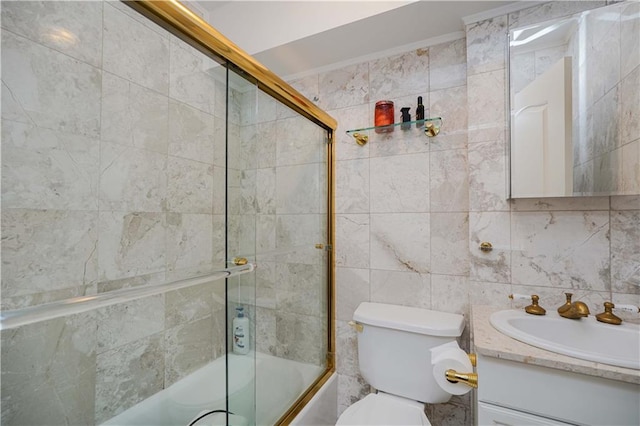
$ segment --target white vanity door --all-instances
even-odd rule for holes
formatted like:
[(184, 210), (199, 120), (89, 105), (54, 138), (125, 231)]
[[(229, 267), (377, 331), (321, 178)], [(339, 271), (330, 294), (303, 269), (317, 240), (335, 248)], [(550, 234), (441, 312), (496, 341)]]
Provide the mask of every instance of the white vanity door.
[(526, 413), (521, 412), (490, 404), (479, 402), (478, 406), (477, 421), (479, 426), (518, 426), (529, 425), (533, 426), (554, 425), (570, 425), (570, 423), (560, 422)]

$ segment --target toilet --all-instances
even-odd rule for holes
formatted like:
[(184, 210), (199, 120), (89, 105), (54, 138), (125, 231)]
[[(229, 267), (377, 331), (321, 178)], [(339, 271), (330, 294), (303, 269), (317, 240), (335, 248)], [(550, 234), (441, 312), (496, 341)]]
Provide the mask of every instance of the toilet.
[(456, 341), (464, 329), (464, 317), (460, 315), (417, 308), (377, 303), (362, 302), (354, 312), (352, 324), (357, 329), (359, 367), (362, 376), (376, 391), (347, 408), (338, 419), (337, 425), (431, 425), (424, 411), (425, 403), (443, 403), (448, 401), (452, 394), (462, 395), (472, 389), (465, 384), (448, 382), (443, 375), (447, 368), (473, 370), (467, 355), (459, 347)]

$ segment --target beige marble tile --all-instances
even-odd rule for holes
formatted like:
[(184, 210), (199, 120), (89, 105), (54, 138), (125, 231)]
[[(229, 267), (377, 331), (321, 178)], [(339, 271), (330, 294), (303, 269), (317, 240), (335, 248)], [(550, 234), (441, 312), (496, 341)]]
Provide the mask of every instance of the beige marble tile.
[(215, 136), (215, 122), (216, 118), (212, 115), (201, 111), (186, 104), (173, 101), (169, 101), (169, 142), (168, 151), (169, 155), (202, 162), (210, 164), (213, 164), (214, 154), (214, 147), (213, 140)]
[(211, 265), (213, 255), (212, 238), (212, 219), (210, 214), (191, 214), (167, 213), (167, 250), (166, 254), (167, 270), (171, 271)]
[[(268, 168), (258, 169), (256, 173), (256, 212), (260, 214), (276, 214), (277, 202), (281, 201), (277, 197), (277, 191), (278, 173), (287, 167), (281, 168)], [(298, 167), (305, 168), (317, 171), (317, 166), (313, 165), (298, 166)], [(315, 188), (315, 196), (317, 197), (319, 192), (317, 187), (309, 187), (308, 190), (313, 192)], [(312, 205), (317, 205), (320, 200), (309, 200), (314, 202)], [(293, 188), (299, 191), (305, 191), (306, 189), (302, 188)], [(287, 175), (284, 172), (283, 176)]]
[(375, 302), (429, 309), (431, 306), (431, 287), (430, 274), (426, 273), (405, 272), (373, 269), (370, 271), (371, 289), (371, 302)]
[(317, 317), (321, 317), (324, 313), (324, 306), (326, 305), (325, 290), (323, 287), (321, 279), (321, 265), (297, 263), (277, 263), (276, 268), (276, 307), (279, 312), (284, 312)]
[(371, 387), (359, 374), (354, 375), (338, 374), (338, 417), (347, 408), (371, 393)]
[(336, 265), (339, 266), (355, 268), (369, 268), (370, 238), (370, 218), (368, 214), (338, 214), (336, 217)]
[(278, 345), (277, 356), (287, 359), (318, 365), (324, 365), (326, 357), (326, 348), (323, 321), (321, 318), (276, 311), (276, 333)]
[(74, 3), (62, 2), (6, 2), (2, 8), (2, 27), (14, 33), (99, 68), (102, 61), (102, 2), (91, 2), (78, 7)]
[(14, 329), (2, 331), (2, 424), (30, 425), (73, 424), (94, 424), (94, 399), (96, 380), (96, 325), (95, 316), (91, 313), (85, 313), (24, 326)]
[(620, 104), (620, 143), (625, 144), (640, 138), (640, 65), (632, 71), (621, 81), (620, 86), (619, 100)]
[(371, 61), (369, 63), (370, 99), (375, 102), (375, 101), (412, 95), (419, 95), (429, 92), (429, 48), (421, 48), (412, 51)]
[(105, 4), (103, 12), (103, 69), (107, 71), (165, 95), (169, 93), (169, 40), (109, 4)]
[(215, 68), (218, 64), (214, 61), (177, 38), (172, 37), (170, 45), (169, 90), (170, 97), (185, 103), (209, 114), (213, 114), (216, 108), (216, 81), (212, 74), (207, 72), (210, 68)]
[(470, 76), (491, 71), (504, 69), (506, 65), (507, 37), (507, 16), (505, 15), (478, 22), (468, 25), (466, 31), (467, 53), (467, 74)]
[(631, 195), (629, 196), (613, 196), (610, 198), (611, 202), (611, 210), (640, 210), (640, 195)]
[(430, 213), (389, 213), (385, 214), (371, 214), (371, 233), (370, 242), (371, 246), (370, 261), (372, 268), (396, 271), (409, 271), (422, 274), (430, 272)]
[(186, 160), (175, 157), (169, 157), (167, 169), (168, 169), (167, 196), (167, 209), (172, 212), (191, 213), (211, 213), (213, 205), (213, 166), (203, 163), (190, 160)]
[(100, 158), (100, 210), (138, 211), (159, 212), (165, 209), (167, 197), (167, 157), (158, 153), (127, 146), (102, 142)]
[(470, 302), (472, 306), (480, 305), (484, 305), (499, 309), (510, 309), (511, 305), (510, 300), (508, 296), (513, 293), (511, 284), (503, 283), (498, 283), (475, 281), (471, 280), (470, 283)]
[(469, 214), (465, 212), (461, 213), (431, 213), (430, 217), (431, 272), (435, 274), (460, 275), (468, 275), (469, 271)]
[(337, 213), (365, 213), (370, 211), (370, 159), (357, 159), (357, 160), (336, 161), (335, 177), (336, 183), (335, 208)]
[(563, 17), (571, 15), (588, 10), (604, 6), (607, 3), (604, 1), (565, 1), (561, 2), (550, 2), (544, 3), (509, 14), (509, 28), (512, 29)]
[(353, 136), (346, 134), (346, 130), (360, 129), (372, 125), (373, 121), (373, 115), (370, 115), (368, 103), (355, 106), (328, 111), (328, 113), (338, 121), (338, 127), (335, 134), (336, 140), (336, 158), (339, 160), (345, 160), (363, 158), (367, 158), (369, 155), (370, 147), (369, 143), (363, 146), (358, 145)]
[(38, 210), (2, 209), (2, 255), (3, 267), (2, 294), (3, 298), (83, 286), (95, 283), (97, 276), (97, 257), (96, 248), (98, 237), (97, 212), (79, 212), (55, 210)]
[(101, 71), (94, 67), (7, 31), (2, 30), (2, 46), (3, 118), (30, 124), (40, 127), (93, 137), (99, 136), (100, 114)]
[(568, 211), (599, 210), (609, 210), (609, 197), (560, 197), (556, 198), (516, 199), (512, 200), (512, 211), (560, 211), (564, 210)]
[(467, 153), (465, 149), (450, 150), (430, 152), (430, 206), (431, 212), (460, 212), (469, 210), (469, 183)]
[(506, 81), (504, 68), (468, 76), (468, 122), (469, 126), (468, 140), (469, 144), (497, 140), (505, 141), (505, 129), (507, 121), (505, 99)]
[(272, 251), (276, 249), (276, 215), (269, 215), (259, 214), (256, 218), (256, 247), (257, 253), (263, 253)]
[(628, 194), (636, 194), (640, 193), (640, 138), (635, 141), (624, 145), (621, 149), (622, 152), (620, 181), (623, 193)]
[(4, 208), (96, 210), (97, 206), (99, 151), (99, 140), (80, 135), (66, 133), (34, 126), (29, 124), (2, 120), (2, 203)]
[(369, 269), (362, 269), (338, 267), (335, 272), (336, 276), (336, 318), (341, 321), (352, 321), (354, 313), (360, 303), (370, 301)]
[(466, 39), (462, 38), (457, 40), (429, 47), (429, 75), (430, 85), (429, 89), (432, 91), (466, 85), (467, 73), (467, 52)]
[(336, 321), (336, 371), (340, 374), (355, 375), (359, 374), (357, 340), (357, 334), (354, 328), (349, 325), (347, 321)]
[[(518, 250), (518, 247), (511, 247), (510, 227), (511, 215), (507, 212), (469, 212), (469, 245), (470, 267), (470, 279), (475, 281), (509, 283), (511, 282), (511, 259), (513, 254), (512, 249)], [(487, 253), (479, 248), (482, 242), (492, 243), (493, 249)]]
[(214, 336), (213, 321), (211, 315), (202, 319), (168, 329), (164, 333), (165, 365), (164, 380), (165, 386), (169, 386), (184, 377), (207, 364), (213, 359), (213, 341), (216, 337), (224, 339), (224, 335), (220, 336)]
[(435, 137), (429, 139), (430, 151), (447, 150), (463, 148), (467, 147), (468, 122), (467, 89), (466, 85), (444, 89), (431, 92), (429, 98), (430, 103), (429, 110), (430, 117), (442, 117), (442, 125), (439, 134)]
[(276, 144), (277, 155), (276, 160), (278, 166), (307, 164), (310, 163), (317, 163), (325, 161), (325, 153), (326, 132), (318, 126), (310, 121), (300, 116), (292, 118), (280, 120), (276, 122), (276, 135), (277, 139)]
[(101, 212), (99, 216), (99, 232), (100, 238), (97, 244), (99, 275), (101, 280), (110, 280), (163, 271), (165, 267), (166, 258), (165, 249), (166, 228), (165, 215), (161, 213), (141, 213)]
[(101, 140), (144, 149), (166, 154), (169, 141), (169, 122), (178, 119), (174, 115), (169, 117), (169, 102), (167, 97), (152, 90), (133, 83), (110, 73), (104, 73), (102, 81)]
[(640, 65), (640, 5), (636, 2), (628, 2), (621, 8), (620, 21), (620, 40), (621, 44), (620, 51), (622, 52), (621, 59), (621, 77), (623, 80), (626, 76)]
[(627, 211), (614, 211), (610, 212), (611, 218), (611, 290), (618, 293), (625, 293), (640, 294), (640, 210), (631, 210)]
[(103, 353), (96, 357), (95, 412), (95, 423), (99, 424), (111, 418), (163, 389), (165, 364), (164, 357), (164, 344), (161, 332), (151, 336)]
[(277, 344), (276, 337), (276, 319), (275, 310), (256, 307), (256, 347), (257, 351), (275, 356)]
[(97, 353), (100, 354), (109, 350), (115, 349), (121, 346), (147, 337), (164, 330), (165, 322), (165, 298), (162, 294), (106, 307), (97, 310), (96, 317), (98, 325), (97, 330)]
[(430, 190), (429, 153), (370, 158), (370, 211), (376, 213), (413, 212), (425, 212), (429, 210)]
[(469, 181), (469, 209), (472, 211), (508, 211), (510, 208), (507, 198), (508, 184), (506, 176), (507, 161), (505, 149), (502, 143), (495, 142), (486, 142), (470, 145), (468, 153)]
[(277, 124), (274, 122), (268, 122), (266, 123), (259, 123), (257, 126), (257, 133), (259, 136), (261, 142), (257, 144), (257, 150), (256, 154), (257, 158), (257, 168), (264, 168), (275, 167), (277, 163), (276, 154), (277, 156), (277, 139), (276, 134)]
[(439, 311), (455, 313), (467, 316), (470, 308), (470, 286), (468, 276), (443, 275), (435, 274), (431, 274), (431, 309)]
[(512, 249), (512, 280), (514, 284), (525, 284), (557, 287), (567, 289), (577, 289), (603, 291), (609, 291), (611, 287), (609, 249), (610, 242), (609, 233), (609, 212), (581, 212), (525, 212), (512, 214), (511, 231)]
[(362, 63), (360, 64), (352, 65), (339, 69), (320, 74), (318, 78), (319, 96), (318, 106), (325, 110), (329, 110), (368, 103), (370, 99), (369, 90), (369, 63)]
[(324, 171), (324, 165), (318, 163), (314, 164), (306, 164), (294, 166), (286, 166), (278, 167), (276, 171), (275, 194), (276, 214), (309, 214), (321, 212), (321, 207), (325, 202), (323, 189), (326, 184), (321, 178)]

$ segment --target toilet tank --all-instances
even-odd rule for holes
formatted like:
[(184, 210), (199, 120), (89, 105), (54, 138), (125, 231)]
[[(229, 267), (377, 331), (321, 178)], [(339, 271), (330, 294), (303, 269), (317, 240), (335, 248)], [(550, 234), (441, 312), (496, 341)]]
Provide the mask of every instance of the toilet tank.
[(359, 366), (362, 377), (372, 386), (378, 390), (422, 402), (439, 403), (448, 401), (450, 395), (443, 391), (433, 379), (430, 349), (453, 341), (463, 332), (465, 319), (462, 315), (388, 304), (362, 302), (354, 313), (353, 319), (363, 326), (362, 332), (357, 332)]

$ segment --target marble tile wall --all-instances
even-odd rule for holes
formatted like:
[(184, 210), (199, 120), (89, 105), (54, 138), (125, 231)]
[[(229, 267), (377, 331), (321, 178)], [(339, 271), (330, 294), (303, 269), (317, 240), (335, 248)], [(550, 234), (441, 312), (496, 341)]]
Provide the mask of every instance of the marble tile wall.
[[(2, 3), (2, 309), (13, 309), (72, 297), (177, 279), (224, 267), (225, 157), (224, 147), (225, 87), (207, 71), (217, 64), (118, 2), (8, 2)], [(225, 353), (224, 283), (195, 287), (2, 332), (2, 424), (99, 424)]]
[[(375, 301), (464, 313), (468, 310), (468, 217), (466, 43), (461, 39), (440, 45), (427, 47), (381, 59), (349, 66), (291, 82), (294, 86), (338, 120), (336, 155), (336, 218), (337, 366), (339, 377), (339, 412), (368, 393), (370, 388), (359, 374), (355, 332), (347, 325), (360, 301)], [(418, 96), (422, 96), (427, 115), (443, 116), (444, 120), (441, 135), (431, 140), (414, 127), (409, 131), (397, 129), (389, 135), (370, 134), (370, 142), (361, 148), (344, 130), (367, 126), (372, 120), (375, 102), (384, 99), (394, 100), (397, 117), (401, 107), (409, 106), (414, 117)], [(451, 411), (461, 408), (465, 419), (470, 417), (468, 400), (455, 399)]]
[[(358, 372), (356, 333), (347, 325), (360, 301), (372, 301), (417, 306), (468, 315), (471, 304), (486, 304), (504, 308), (522, 306), (506, 298), (510, 293), (538, 293), (550, 308), (563, 303), (565, 290), (586, 301), (594, 312), (601, 310), (604, 300), (639, 304), (640, 288), (636, 284), (640, 276), (639, 196), (507, 200), (507, 119), (506, 36), (508, 28), (566, 16), (585, 9), (603, 6), (604, 2), (552, 2), (467, 26), (465, 39), (307, 77), (290, 82), (311, 99), (318, 95), (318, 104), (338, 120), (336, 219), (337, 365), (339, 377), (339, 413), (371, 390)], [(444, 116), (443, 132), (433, 140), (396, 130), (392, 135), (371, 135), (370, 142), (361, 148), (343, 131), (371, 123), (375, 101), (389, 97), (399, 106), (414, 106), (416, 96), (424, 96), (429, 114)], [(455, 397), (447, 404), (426, 407), (433, 424), (472, 424), (471, 396)], [(496, 249), (487, 254), (478, 249), (481, 241), (491, 241)], [(466, 349), (469, 343), (468, 327), (460, 341)], [(633, 53), (626, 69), (633, 75)]]
[(237, 240), (237, 246), (230, 249), (233, 254), (257, 259), (258, 267), (255, 273), (230, 281), (229, 294), (233, 303), (247, 307), (255, 338), (254, 345), (258, 351), (284, 358), (324, 366), (327, 351), (326, 342), (326, 253), (313, 247), (326, 240), (326, 132), (255, 88), (244, 85), (237, 90), (242, 113), (240, 117), (238, 139), (229, 145), (230, 158), (235, 159), (230, 165), (230, 173), (234, 178), (229, 189), (230, 206), (229, 213), (231, 240)]

